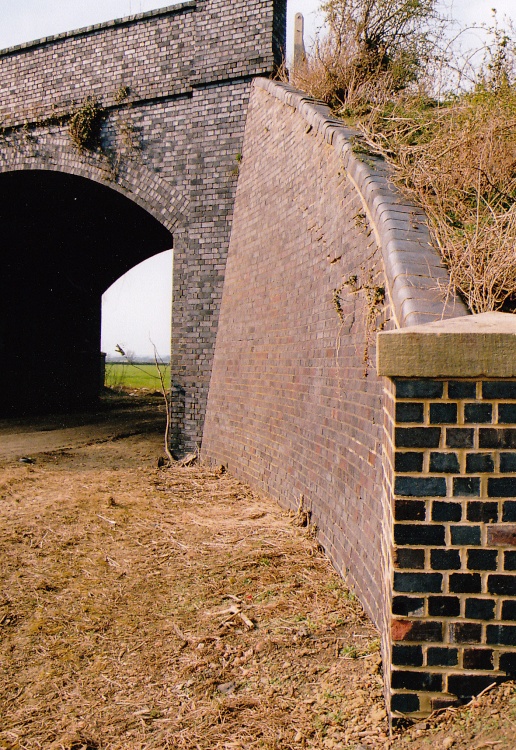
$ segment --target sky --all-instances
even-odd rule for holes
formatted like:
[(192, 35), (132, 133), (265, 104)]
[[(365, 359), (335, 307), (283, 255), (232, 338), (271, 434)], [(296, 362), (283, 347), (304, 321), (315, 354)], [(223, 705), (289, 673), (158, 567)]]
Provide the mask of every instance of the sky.
[[(169, 355), (172, 264), (172, 252), (158, 255), (133, 269), (114, 284), (103, 297), (102, 349), (113, 355), (117, 344), (137, 355), (144, 356), (152, 355), (154, 343), (162, 356)], [(0, 0), (0, 49), (86, 26), (175, 4), (173, 2), (148, 0), (51, 0)], [(454, 0), (451, 14), (463, 24), (491, 23), (491, 8), (495, 7), (500, 17), (506, 14), (516, 16), (513, 0)], [(288, 47), (290, 51), (293, 34), (293, 20), (295, 13), (300, 12), (305, 16), (305, 44), (309, 44), (322, 22), (321, 16), (317, 11), (321, 0), (288, 0)]]

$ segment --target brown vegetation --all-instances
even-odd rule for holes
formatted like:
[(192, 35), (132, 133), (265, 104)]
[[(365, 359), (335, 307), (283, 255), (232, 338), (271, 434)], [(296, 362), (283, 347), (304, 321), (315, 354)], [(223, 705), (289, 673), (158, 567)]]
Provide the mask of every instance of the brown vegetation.
[(3, 461), (0, 483), (0, 515), (3, 531), (0, 543), (0, 748), (11, 750), (137, 750), (243, 748), (288, 749), (366, 746), (382, 749), (387, 739), (378, 638), (361, 607), (319, 549), (303, 512), (288, 515), (223, 471), (200, 468), (156, 469), (163, 438), (158, 432), (33, 455), (34, 464)]
[[(321, 6), (326, 15), (327, 33), (319, 38), (304, 65), (292, 71), (291, 82), (332, 106), (336, 114), (349, 120), (362, 131), (366, 148), (388, 160), (393, 165), (393, 178), (402, 190), (425, 209), (433, 235), (449, 270), (452, 289), (461, 295), (473, 313), (495, 310), (513, 311), (516, 307), (516, 53), (516, 35), (510, 21), (505, 29), (496, 21), (491, 29), (485, 30), (486, 46), (476, 69), (471, 67), (472, 53), (461, 59), (443, 35), (443, 21), (437, 18), (433, 2), (406, 2), (402, 0), (329, 0)], [(455, 89), (442, 90), (442, 80), (455, 84)], [(439, 91), (435, 86), (434, 73), (439, 69)], [(459, 87), (469, 78), (467, 90)]]

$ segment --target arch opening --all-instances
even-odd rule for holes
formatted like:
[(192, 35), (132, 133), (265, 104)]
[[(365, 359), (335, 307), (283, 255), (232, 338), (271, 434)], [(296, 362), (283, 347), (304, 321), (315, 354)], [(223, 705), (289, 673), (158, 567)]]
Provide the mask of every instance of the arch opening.
[(0, 412), (2, 416), (86, 407), (95, 401), (101, 389), (100, 365), (101, 299), (103, 292), (124, 273), (144, 260), (173, 246), (172, 235), (158, 220), (123, 194), (86, 178), (55, 171), (26, 170), (0, 174), (0, 224), (2, 231), (0, 290), (0, 361), (4, 376), (4, 385), (0, 393)]

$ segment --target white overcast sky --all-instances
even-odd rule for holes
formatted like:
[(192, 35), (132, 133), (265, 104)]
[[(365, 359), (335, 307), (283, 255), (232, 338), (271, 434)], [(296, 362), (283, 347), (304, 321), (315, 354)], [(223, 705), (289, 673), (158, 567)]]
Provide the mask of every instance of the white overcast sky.
[[(161, 254), (138, 266), (123, 277), (104, 295), (102, 349), (112, 354), (117, 343), (139, 355), (152, 355), (151, 339), (163, 356), (169, 354), (172, 263), (172, 253)], [(175, 4), (148, 0), (52, 0), (0, 0), (0, 49), (85, 26)], [(496, 8), (501, 18), (504, 14), (516, 16), (516, 0), (454, 0), (452, 13), (463, 24), (490, 22), (492, 7)], [(305, 38), (308, 43), (322, 22), (317, 10), (321, 0), (288, 0), (288, 40), (292, 41), (294, 13), (300, 12), (305, 15)]]

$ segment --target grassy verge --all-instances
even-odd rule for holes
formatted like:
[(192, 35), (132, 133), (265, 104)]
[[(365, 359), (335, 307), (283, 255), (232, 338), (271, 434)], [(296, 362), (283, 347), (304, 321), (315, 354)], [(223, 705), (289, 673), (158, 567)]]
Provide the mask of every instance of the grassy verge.
[[(139, 389), (160, 390), (160, 380), (155, 365), (136, 364), (124, 363), (108, 363), (106, 366), (106, 374), (105, 383), (106, 387), (114, 389)], [(164, 380), (167, 385), (170, 381), (170, 366), (163, 366)]]

